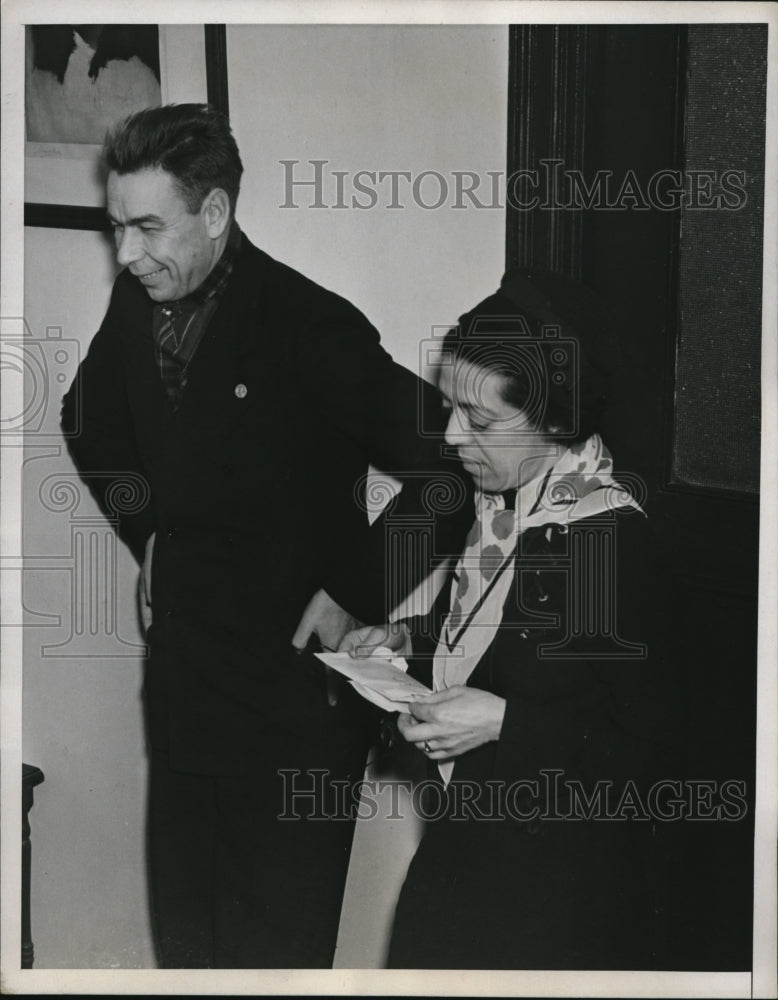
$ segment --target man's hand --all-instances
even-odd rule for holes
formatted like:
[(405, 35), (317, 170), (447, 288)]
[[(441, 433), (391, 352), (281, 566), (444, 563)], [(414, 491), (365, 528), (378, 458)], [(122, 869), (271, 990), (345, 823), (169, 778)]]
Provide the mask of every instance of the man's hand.
[(428, 695), (418, 695), (409, 703), (410, 715), (401, 713), (398, 718), (398, 728), (402, 736), (433, 760), (440, 760), (458, 756), (485, 743), (498, 738), (502, 725), (506, 704), (505, 699), (486, 691), (457, 685)]
[(404, 656), (410, 655), (412, 651), (410, 634), (406, 625), (402, 622), (372, 626), (367, 626), (347, 632), (338, 647), (338, 652), (347, 652), (354, 658), (362, 658), (383, 652)]
[(346, 633), (360, 623), (338, 605), (333, 600), (324, 590), (319, 590), (310, 601), (302, 616), (292, 640), (292, 644), (300, 653), (305, 649), (312, 635), (316, 634), (324, 650), (336, 651), (340, 643)]
[[(311, 599), (302, 616), (292, 640), (292, 644), (300, 653), (305, 649), (312, 635), (316, 635), (323, 649), (331, 651), (337, 650), (345, 634), (360, 623), (337, 604), (333, 600), (322, 588)], [(328, 702), (331, 707), (337, 704), (339, 687), (341, 680), (338, 674), (329, 667), (323, 666), (326, 673)]]
[(144, 557), (139, 576), (138, 585), (138, 603), (140, 611), (141, 622), (144, 636), (151, 625), (153, 616), (151, 598), (151, 570), (155, 537), (153, 532), (146, 543)]

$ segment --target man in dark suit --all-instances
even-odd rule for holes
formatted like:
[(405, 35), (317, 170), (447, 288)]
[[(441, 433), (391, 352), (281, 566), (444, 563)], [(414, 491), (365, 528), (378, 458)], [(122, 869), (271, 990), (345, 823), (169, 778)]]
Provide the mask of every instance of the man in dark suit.
[[(437, 445), (417, 433), (419, 393), (429, 412), (438, 404), (434, 391), (391, 360), (373, 327), (354, 306), (253, 247), (234, 221), (242, 164), (226, 118), (204, 104), (151, 108), (128, 118), (106, 139), (107, 205), (121, 266), (107, 313), (64, 401), (63, 419), (76, 463), (102, 506), (122, 509), (118, 528), (143, 565), (142, 586), (152, 609), (145, 693), (150, 747), (149, 856), (153, 908), (160, 963), (168, 967), (326, 967), (332, 962), (355, 817), (349, 804), (373, 734), (374, 716), (349, 688), (331, 705), (323, 667), (304, 650), (312, 638), (334, 648), (352, 622), (384, 620), (384, 569), (356, 492), (370, 461), (389, 472), (441, 468)], [(134, 498), (121, 492), (127, 482), (137, 486)]]

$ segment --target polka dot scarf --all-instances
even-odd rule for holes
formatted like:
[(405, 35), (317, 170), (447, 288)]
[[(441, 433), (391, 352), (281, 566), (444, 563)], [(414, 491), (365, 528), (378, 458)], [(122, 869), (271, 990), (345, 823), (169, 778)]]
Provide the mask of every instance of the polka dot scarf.
[(569, 523), (621, 507), (640, 508), (631, 495), (612, 478), (613, 460), (598, 434), (565, 449), (543, 473), (518, 489), (514, 510), (506, 509), (505, 496), (499, 493), (476, 493), (476, 517), (453, 575), (450, 607), (435, 654), (433, 676), (435, 690), (464, 683), (491, 643), (502, 619), (503, 610), (514, 575), (518, 538), (521, 533), (532, 527)]

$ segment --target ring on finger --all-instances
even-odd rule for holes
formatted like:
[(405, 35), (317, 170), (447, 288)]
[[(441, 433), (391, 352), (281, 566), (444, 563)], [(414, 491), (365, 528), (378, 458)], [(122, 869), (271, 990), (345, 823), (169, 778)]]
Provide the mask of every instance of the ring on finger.
[(432, 749), (430, 745), (429, 740), (425, 740), (424, 743), (424, 751), (428, 753), (431, 752)]

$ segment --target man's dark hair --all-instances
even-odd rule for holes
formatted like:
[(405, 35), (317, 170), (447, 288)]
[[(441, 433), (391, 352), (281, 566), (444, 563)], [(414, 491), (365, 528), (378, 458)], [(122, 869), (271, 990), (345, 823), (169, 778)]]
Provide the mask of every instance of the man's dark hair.
[(532, 427), (553, 439), (569, 444), (583, 440), (599, 430), (607, 401), (615, 349), (605, 312), (594, 294), (578, 282), (553, 272), (530, 272), (514, 270), (505, 274), (500, 289), (460, 318), (458, 326), (447, 332), (443, 347), (449, 363), (463, 361), (504, 376), (503, 400), (526, 414)]
[(206, 104), (171, 104), (163, 106), (148, 108), (133, 114), (108, 132), (104, 146), (104, 157), (107, 168), (119, 174), (130, 174), (146, 169), (161, 168), (172, 176), (192, 213), (199, 211), (205, 197), (213, 188), (222, 188), (229, 197), (231, 211), (234, 216), (243, 168), (238, 149), (226, 115)]

